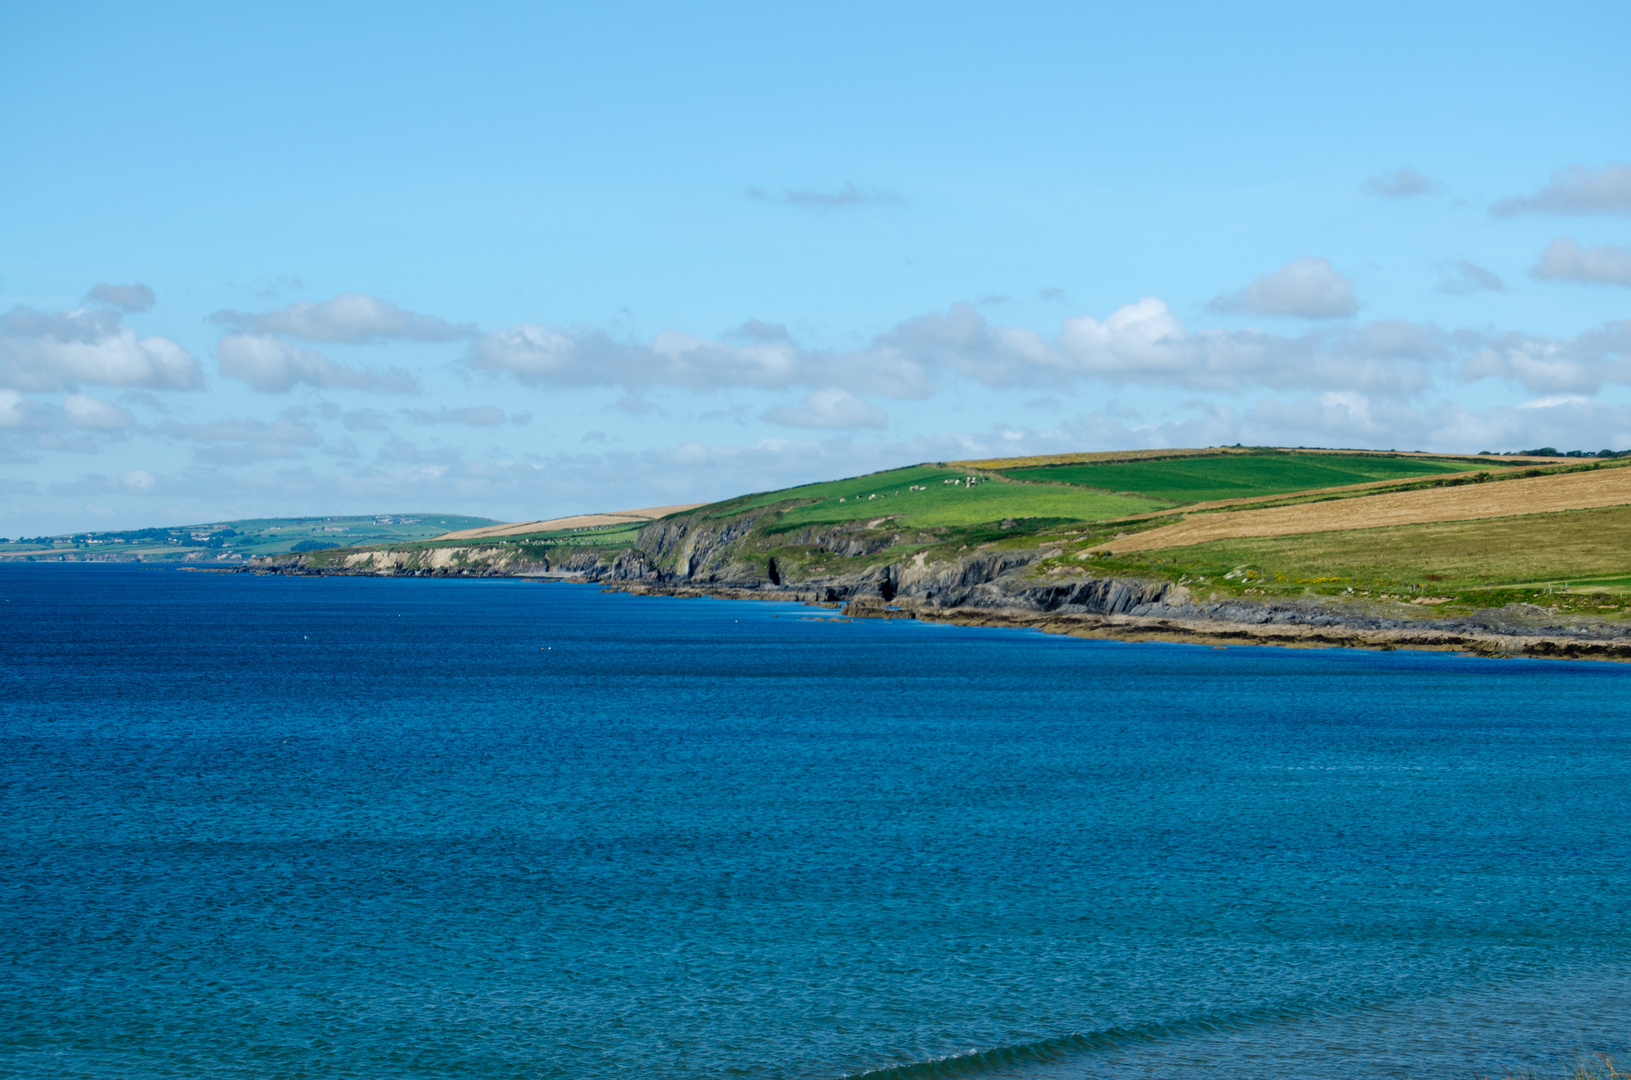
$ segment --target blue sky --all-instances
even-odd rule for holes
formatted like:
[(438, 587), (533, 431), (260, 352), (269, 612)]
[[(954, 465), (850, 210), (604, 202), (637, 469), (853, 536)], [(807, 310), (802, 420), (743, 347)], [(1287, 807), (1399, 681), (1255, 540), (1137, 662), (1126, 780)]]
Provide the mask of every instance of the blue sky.
[(512, 519), (699, 500), (921, 461), (1015, 453), (1241, 442), (1460, 451), (1631, 446), (1631, 83), (1623, 57), (1628, 5), (1305, 5), (613, 5), (62, 5), (0, 7), (0, 536), (286, 514), (437, 510)]

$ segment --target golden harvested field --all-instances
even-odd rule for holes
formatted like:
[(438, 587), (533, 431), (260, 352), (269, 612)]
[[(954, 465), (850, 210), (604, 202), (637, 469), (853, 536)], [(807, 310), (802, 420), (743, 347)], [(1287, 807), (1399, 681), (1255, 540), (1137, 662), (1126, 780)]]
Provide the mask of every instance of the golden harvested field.
[(1375, 495), (1281, 507), (1193, 515), (1180, 522), (1113, 540), (1093, 549), (1118, 554), (1200, 544), (1223, 539), (1286, 536), (1451, 521), (1460, 521), (1631, 504), (1631, 467), (1606, 467), (1590, 471)]
[[(1556, 585), (1559, 591), (1572, 582), (1579, 589), (1604, 579), (1631, 575), (1631, 505), (1606, 508), (1267, 538), (1230, 538), (1184, 548), (1125, 556), (1127, 571), (1140, 574), (1155, 567), (1213, 581), (1242, 566), (1257, 570), (1250, 583), (1270, 591), (1298, 593), (1310, 583), (1321, 583), (1331, 592), (1348, 585), (1363, 589), (1401, 583), (1424, 583), (1427, 592)], [(1620, 584), (1607, 582), (1603, 591), (1624, 592)]]
[(479, 539), (523, 535), (552, 531), (625, 524), (642, 523), (705, 504), (684, 504), (678, 505), (611, 512), (521, 523), (505, 524), (452, 532), (433, 538), (439, 540)]
[[(1260, 506), (1266, 501), (1271, 501), (1274, 496), (1255, 495), (1225, 499), (1210, 500), (1138, 515), (1130, 515), (1120, 521), (1133, 521), (1157, 517), (1167, 517), (1176, 512), (1191, 514), (1199, 512), (1242, 506)], [(1412, 485), (1433, 477), (1416, 476), (1313, 489), (1294, 493), (1285, 497), (1300, 499), (1319, 496), (1340, 495)]]
[(995, 470), (1063, 464), (1090, 464), (1147, 460), (1159, 460), (1199, 456), (1213, 456), (1243, 454), (1247, 452), (1228, 447), (1211, 447), (1088, 452), (1008, 458), (975, 459), (945, 462), (949, 466), (987, 470)]

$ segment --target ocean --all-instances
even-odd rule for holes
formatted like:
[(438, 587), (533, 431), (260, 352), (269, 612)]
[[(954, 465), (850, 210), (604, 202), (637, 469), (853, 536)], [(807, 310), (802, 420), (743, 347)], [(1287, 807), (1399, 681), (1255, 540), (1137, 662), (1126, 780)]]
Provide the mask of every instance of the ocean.
[(635, 598), (581, 586), (503, 580), (305, 579), (126, 566), (0, 565), (0, 1075), (26, 1077), (399, 1078), (1470, 1077), (1525, 1070), (1560, 1075), (1582, 1054), (1631, 1052), (1631, 666), (1348, 651), (1116, 643), (902, 621), (849, 621), (794, 603)]

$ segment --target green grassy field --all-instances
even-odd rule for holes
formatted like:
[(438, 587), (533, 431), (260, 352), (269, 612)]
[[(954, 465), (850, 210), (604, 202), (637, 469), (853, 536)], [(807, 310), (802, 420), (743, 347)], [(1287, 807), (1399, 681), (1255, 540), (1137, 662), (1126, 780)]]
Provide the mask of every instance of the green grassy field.
[(1273, 538), (1234, 539), (1094, 560), (1092, 565), (1102, 572), (1153, 573), (1165, 577), (1183, 576), (1229, 587), (1250, 586), (1269, 592), (1370, 592), (1408, 590), (1413, 594), (1459, 596), (1482, 603), (1479, 594), (1506, 591), (1584, 596), (1594, 594), (1631, 595), (1631, 506)]
[(1109, 491), (1134, 494), (1170, 504), (1286, 494), (1312, 489), (1386, 480), (1406, 479), (1495, 467), (1500, 463), (1340, 454), (1275, 454), (1177, 458), (1166, 460), (1030, 467), (1004, 469), (1003, 475), (1026, 481), (1078, 485)]
[(984, 478), (970, 486), (970, 472), (939, 465), (923, 465), (747, 497), (709, 507), (699, 512), (711, 517), (732, 515), (758, 507), (796, 500), (808, 500), (808, 504), (787, 510), (777, 528), (891, 517), (911, 527), (966, 526), (1010, 519), (1102, 520), (1159, 509), (1165, 504), (1147, 498), (1080, 490), (1054, 484), (1032, 484)]
[(696, 511), (705, 518), (721, 518), (780, 503), (804, 503), (786, 510), (773, 530), (778, 532), (809, 525), (888, 518), (910, 528), (969, 527), (1004, 521), (1105, 521), (1167, 509), (1185, 503), (1223, 498), (1286, 495), (1310, 489), (1382, 480), (1401, 480), (1463, 472), (1487, 466), (1480, 462), (1379, 456), (1239, 452), (1222, 455), (1153, 460), (1006, 468), (999, 473), (938, 464), (927, 464), (727, 500)]

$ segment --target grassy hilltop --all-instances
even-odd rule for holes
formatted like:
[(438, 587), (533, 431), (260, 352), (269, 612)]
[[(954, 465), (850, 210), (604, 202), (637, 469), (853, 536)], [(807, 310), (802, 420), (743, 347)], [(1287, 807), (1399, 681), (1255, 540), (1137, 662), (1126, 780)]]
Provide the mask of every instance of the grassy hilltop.
[[(727, 501), (695, 512), (704, 517), (728, 517), (757, 507), (784, 506), (777, 522), (766, 527), (760, 545), (786, 569), (832, 569), (835, 556), (775, 542), (812, 523), (867, 523), (863, 532), (907, 527), (919, 533), (867, 556), (874, 561), (927, 552), (929, 557), (954, 556), (971, 548), (1042, 546), (1050, 551), (1035, 573), (1080, 571), (1179, 581), (1225, 594), (1272, 596), (1317, 594), (1413, 600), (1443, 609), (1487, 607), (1519, 600), (1581, 610), (1618, 608), (1631, 578), (1631, 505), (1585, 508), (1547, 506), (1529, 487), (1588, 470), (1631, 480), (1619, 459), (1574, 460), (1255, 450), (1218, 451), (1121, 460), (971, 462), (949, 467), (926, 466)], [(1225, 536), (1200, 543), (1159, 543), (1124, 551), (1117, 537), (1147, 536), (1194, 520)], [(1258, 537), (1253, 512), (1306, 506), (1307, 532)], [(1380, 496), (1417, 499), (1419, 521), (1390, 527), (1365, 521)], [(1478, 491), (1489, 505), (1469, 519), (1434, 521), (1449, 491)], [(1341, 500), (1360, 527), (1328, 529), (1315, 509)], [(1631, 485), (1606, 500), (1631, 504)], [(1511, 480), (1529, 481), (1524, 489), (1497, 486)]]
[[(972, 553), (1024, 549), (1039, 551), (1032, 576), (1120, 576), (1181, 582), (1211, 595), (1277, 596), (1328, 595), (1414, 602), (1423, 613), (1498, 606), (1518, 600), (1595, 614), (1618, 611), (1631, 583), (1631, 458), (1591, 455), (1468, 456), (1237, 447), (926, 464), (730, 499), (643, 524), (552, 530), (482, 541), (419, 541), (417, 548), (463, 544), (558, 565), (640, 551), (665, 570), (676, 571), (678, 554), (659, 552), (661, 530), (706, 529), (729, 537), (731, 567), (770, 582), (792, 582), (916, 559), (953, 562)], [(317, 552), (314, 565), (338, 565), (347, 553)]]

